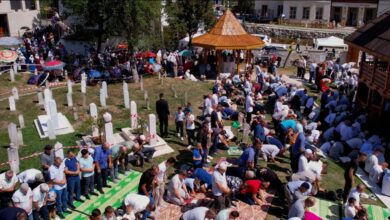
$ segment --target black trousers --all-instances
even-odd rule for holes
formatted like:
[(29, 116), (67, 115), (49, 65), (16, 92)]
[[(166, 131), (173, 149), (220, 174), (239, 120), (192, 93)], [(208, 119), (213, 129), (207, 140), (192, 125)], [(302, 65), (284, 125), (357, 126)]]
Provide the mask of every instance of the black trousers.
[(188, 144), (188, 145), (192, 145), (192, 146), (194, 145), (195, 135), (195, 129), (187, 129), (186, 132), (187, 132)]
[(164, 137), (168, 136), (168, 116), (159, 116), (159, 121), (160, 125), (159, 126), (160, 130), (160, 134), (163, 138)]
[(352, 181), (349, 177), (345, 176), (345, 182), (343, 194), (343, 201), (346, 202), (347, 202), (348, 196), (352, 188)]

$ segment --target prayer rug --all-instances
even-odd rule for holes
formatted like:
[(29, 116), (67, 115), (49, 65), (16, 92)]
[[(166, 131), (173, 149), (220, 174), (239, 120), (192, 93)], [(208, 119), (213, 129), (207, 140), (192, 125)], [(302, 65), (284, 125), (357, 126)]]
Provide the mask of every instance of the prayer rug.
[[(136, 171), (132, 171), (126, 176), (120, 175), (121, 180), (117, 183), (110, 182), (112, 188), (103, 188), (104, 194), (97, 196), (91, 196), (91, 200), (86, 200), (82, 203), (77, 201), (73, 204), (76, 206), (76, 210), (72, 211), (72, 214), (66, 215), (66, 219), (73, 220), (83, 220), (88, 219), (88, 217), (91, 213), (94, 208), (99, 208), (102, 213), (107, 206), (111, 206), (117, 209), (122, 203), (122, 202), (127, 195), (132, 192), (137, 192), (138, 186), (139, 181), (142, 173)], [(84, 199), (84, 197), (81, 198)]]
[(314, 207), (310, 208), (309, 210), (324, 219), (331, 220), (339, 220), (341, 215), (340, 214), (340, 204), (326, 200), (316, 198), (316, 202)]
[[(194, 201), (198, 200), (198, 205), (194, 204), (187, 205), (184, 209), (178, 206), (173, 204), (165, 203), (165, 207), (158, 208), (158, 213), (155, 214), (156, 220), (179, 220), (182, 215), (185, 211), (195, 207), (203, 206), (207, 207), (211, 207), (213, 203), (213, 200), (207, 197), (203, 194), (196, 194)], [(265, 193), (266, 201), (262, 206), (253, 205), (249, 205), (240, 201), (236, 202), (237, 207), (233, 208), (240, 212), (240, 217), (236, 220), (258, 220), (265, 219), (269, 208), (273, 199), (274, 195), (269, 193)]]
[(370, 220), (387, 220), (390, 215), (390, 210), (379, 206), (371, 205), (367, 205), (364, 207), (366, 207), (368, 211), (369, 217)]

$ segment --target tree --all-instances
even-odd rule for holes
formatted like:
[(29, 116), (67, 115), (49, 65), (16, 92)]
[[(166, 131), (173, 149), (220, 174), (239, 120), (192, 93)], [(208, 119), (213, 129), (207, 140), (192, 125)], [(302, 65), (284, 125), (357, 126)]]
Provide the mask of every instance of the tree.
[(104, 36), (108, 36), (111, 31), (112, 26), (107, 25), (107, 22), (110, 20), (115, 8), (118, 4), (118, 0), (62, 0), (67, 15), (75, 15), (74, 17), (83, 28), (88, 29), (92, 29), (96, 30), (97, 51), (101, 51), (101, 46)]
[(182, 31), (189, 35), (189, 41), (188, 46), (191, 47), (192, 45), (192, 35), (196, 33), (202, 24), (206, 30), (214, 23), (215, 19), (213, 13), (213, 7), (212, 9), (213, 1), (211, 0), (201, 0), (203, 1), (195, 0), (178, 0), (173, 3), (168, 1), (167, 7), (168, 17), (168, 21), (169, 25), (178, 28), (182, 28), (178, 32)]
[(255, 5), (255, 1), (253, 0), (240, 0), (236, 2), (238, 3), (237, 4), (234, 8), (235, 13), (246, 14), (252, 14), (254, 11)]

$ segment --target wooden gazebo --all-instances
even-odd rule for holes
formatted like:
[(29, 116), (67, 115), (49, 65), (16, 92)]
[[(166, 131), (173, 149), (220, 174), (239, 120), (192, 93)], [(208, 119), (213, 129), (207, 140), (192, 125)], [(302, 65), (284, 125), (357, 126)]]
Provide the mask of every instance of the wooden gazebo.
[[(206, 55), (209, 50), (215, 50), (217, 59), (217, 71), (219, 71), (218, 68), (221, 57), (221, 52), (224, 50), (246, 50), (246, 57), (248, 62), (251, 53), (251, 49), (258, 49), (264, 47), (264, 42), (258, 37), (248, 34), (237, 20), (233, 14), (230, 10), (226, 10), (225, 12), (217, 22), (210, 32), (200, 36), (193, 38), (192, 44), (195, 46), (203, 47), (206, 51)], [(237, 71), (239, 71), (239, 61), (237, 61)]]

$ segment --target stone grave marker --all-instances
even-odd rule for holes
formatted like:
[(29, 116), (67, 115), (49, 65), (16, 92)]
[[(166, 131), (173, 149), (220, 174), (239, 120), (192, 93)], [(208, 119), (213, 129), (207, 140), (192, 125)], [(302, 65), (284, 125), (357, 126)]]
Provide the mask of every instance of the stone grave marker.
[(50, 119), (52, 123), (54, 129), (57, 129), (59, 126), (59, 120), (57, 108), (56, 102), (55, 100), (51, 100), (50, 99), (49, 104)]
[(112, 145), (113, 144), (115, 143), (114, 133), (113, 130), (112, 117), (110, 113), (106, 112), (103, 116), (103, 118), (105, 122), (105, 138), (106, 142), (107, 142)]
[(72, 81), (71, 80), (67, 80), (67, 85), (68, 93), (73, 93)]
[(101, 90), (100, 88), (100, 101), (101, 107), (104, 107), (105, 109), (106, 105), (106, 100), (105, 93), (102, 88)]
[(15, 123), (10, 123), (8, 126), (8, 132), (10, 143), (14, 145), (14, 147), (19, 147), (18, 138), (17, 127)]
[(44, 105), (44, 100), (42, 92), (37, 92), (38, 101), (38, 105)]
[(53, 140), (56, 139), (56, 135), (55, 128), (51, 119), (50, 118), (47, 122), (47, 123), (48, 134), (49, 140)]
[(149, 127), (148, 125), (149, 131), (149, 136), (150, 144), (151, 146), (155, 145), (157, 141), (156, 124), (156, 116), (153, 114), (149, 114)]
[(18, 128), (17, 131), (18, 142), (19, 146), (23, 146), (24, 145), (23, 136), (22, 129), (20, 128)]
[(19, 96), (18, 89), (15, 87), (13, 87), (11, 91), (12, 95), (13, 95), (15, 100), (19, 100)]
[(131, 101), (130, 106), (131, 104), (130, 108), (131, 122), (131, 129), (136, 129), (138, 125), (138, 118), (137, 109), (137, 105), (135, 101)]
[(8, 160), (10, 167), (11, 170), (15, 173), (19, 173), (20, 169), (19, 171), (20, 159), (19, 161), (18, 147), (15, 147), (12, 143), (8, 149), (7, 147)]
[(82, 79), (81, 82), (81, 93), (84, 93), (85, 95), (86, 91), (86, 79)]
[(108, 82), (104, 81), (102, 83), (102, 88), (104, 92), (106, 100), (108, 97), (108, 90), (107, 83)]
[(143, 91), (144, 91), (143, 77), (141, 75), (140, 77), (140, 90)]
[(91, 103), (89, 104), (90, 110), (90, 115), (95, 121), (98, 117), (98, 112), (97, 107), (95, 103)]
[(126, 109), (129, 109), (130, 107), (130, 102), (129, 93), (130, 92), (126, 91), (124, 93), (124, 105)]
[(68, 91), (67, 96), (67, 106), (69, 107), (73, 107), (73, 102), (72, 93), (69, 93)]
[(61, 142), (56, 142), (56, 144), (54, 146), (54, 153), (55, 157), (59, 157), (63, 159), (64, 159), (64, 153), (63, 144), (59, 143)]
[(13, 69), (11, 67), (10, 72), (10, 80), (11, 82), (15, 82), (15, 73)]
[(25, 123), (23, 115), (19, 115), (18, 117), (19, 125), (21, 128), (25, 128)]
[(9, 102), (9, 107), (10, 111), (16, 111), (16, 106), (14, 96), (11, 96), (8, 98)]

